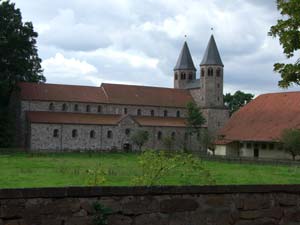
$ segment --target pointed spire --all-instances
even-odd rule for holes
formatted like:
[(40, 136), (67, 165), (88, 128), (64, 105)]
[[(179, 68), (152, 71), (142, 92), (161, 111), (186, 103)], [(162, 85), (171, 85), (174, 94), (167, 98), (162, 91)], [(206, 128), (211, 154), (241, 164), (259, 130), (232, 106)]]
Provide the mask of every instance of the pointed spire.
[(209, 42), (200, 65), (219, 65), (223, 66), (223, 65), (218, 49), (213, 35), (211, 35)]
[(186, 41), (185, 40), (183, 47), (181, 51), (175, 67), (174, 70), (183, 70), (190, 69), (196, 71), (196, 69), (193, 62), (188, 46)]

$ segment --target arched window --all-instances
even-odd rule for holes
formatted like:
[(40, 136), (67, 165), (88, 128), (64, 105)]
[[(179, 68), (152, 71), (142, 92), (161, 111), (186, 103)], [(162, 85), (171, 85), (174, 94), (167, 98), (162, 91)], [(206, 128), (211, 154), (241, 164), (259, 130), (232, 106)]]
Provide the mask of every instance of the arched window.
[(150, 112), (151, 116), (154, 116), (155, 114), (154, 110), (151, 110)]
[(90, 133), (90, 138), (95, 138), (96, 134), (94, 130), (91, 130)]
[(125, 131), (125, 135), (128, 136), (130, 135), (130, 129), (128, 127)]
[(67, 111), (67, 105), (64, 103), (62, 106), (62, 111)]
[(218, 82), (217, 87), (218, 88), (220, 88), (220, 84)]
[(184, 140), (187, 141), (188, 139), (188, 133), (186, 131), (184, 134)]
[(219, 77), (221, 76), (221, 69), (219, 67), (216, 72), (216, 76)]
[(193, 75), (194, 74), (190, 73), (188, 78), (190, 79), (188, 80), (193, 80)]
[(52, 103), (49, 104), (49, 109), (50, 111), (54, 111), (54, 104)]
[(186, 75), (183, 71), (181, 74), (181, 80), (185, 80), (186, 79)]
[(72, 132), (72, 137), (74, 138), (78, 136), (78, 133), (76, 129), (73, 129)]
[(168, 111), (166, 110), (164, 110), (164, 117), (167, 117), (168, 115)]
[(210, 66), (208, 69), (208, 76), (213, 76), (213, 70)]
[(180, 117), (180, 112), (179, 109), (176, 113), (176, 117)]
[(157, 139), (160, 140), (162, 139), (162, 132), (160, 131), (158, 131), (157, 135)]
[(201, 69), (201, 76), (204, 77), (205, 75), (205, 70), (203, 69)]
[(102, 108), (101, 105), (98, 105), (97, 110), (98, 113), (101, 113), (102, 112)]
[(59, 135), (59, 130), (58, 129), (54, 129), (53, 133), (53, 137), (57, 138)]
[(128, 113), (128, 109), (126, 108), (124, 108), (123, 112), (124, 110), (124, 114), (127, 114)]
[(139, 115), (143, 114), (141, 113), (141, 109), (138, 109), (137, 111), (137, 115), (141, 116)]
[(178, 80), (178, 75), (179, 74), (175, 73), (175, 80)]
[(175, 140), (176, 133), (174, 132), (172, 132), (171, 135), (172, 140)]
[(86, 112), (90, 112), (90, 105), (87, 105), (86, 108)]
[(78, 104), (75, 104), (74, 107), (74, 111), (78, 111)]
[(111, 130), (110, 130), (108, 131), (107, 132), (107, 138), (111, 139), (113, 136), (113, 134)]

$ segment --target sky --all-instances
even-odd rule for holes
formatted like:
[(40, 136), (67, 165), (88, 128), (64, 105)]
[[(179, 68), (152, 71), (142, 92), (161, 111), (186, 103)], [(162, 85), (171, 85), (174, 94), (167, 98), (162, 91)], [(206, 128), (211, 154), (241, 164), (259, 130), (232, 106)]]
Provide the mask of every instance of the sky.
[[(199, 65), (211, 34), (213, 33), (224, 65), (224, 93), (233, 92), (239, 90), (256, 94), (285, 91), (277, 86), (280, 75), (273, 72), (273, 63), (287, 61), (278, 40), (267, 35), (270, 28), (280, 17), (275, 0), (138, 0), (37, 0), (11, 0), (22, 11), (23, 21), (31, 21), (39, 35), (37, 40), (38, 52), (42, 60), (42, 66), (48, 83), (54, 83), (98, 86), (102, 83), (115, 83), (167, 87), (173, 87), (173, 70), (185, 39), (189, 46), (197, 71), (197, 77), (199, 77)], [(300, 89), (295, 86), (288, 91)]]

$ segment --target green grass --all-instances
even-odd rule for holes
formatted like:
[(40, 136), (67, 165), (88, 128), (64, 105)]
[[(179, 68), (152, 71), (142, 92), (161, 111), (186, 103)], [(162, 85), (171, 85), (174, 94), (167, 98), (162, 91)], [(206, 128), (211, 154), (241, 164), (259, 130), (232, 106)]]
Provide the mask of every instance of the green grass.
[[(85, 186), (88, 182), (88, 177), (86, 170), (95, 168), (99, 161), (108, 172), (107, 180), (104, 185), (119, 186), (133, 185), (133, 177), (139, 175), (141, 171), (138, 162), (138, 155), (126, 153), (118, 153), (88, 154), (76, 153), (44, 154), (11, 153), (13, 154), (0, 154), (0, 188), (42, 187), (77, 186)], [(293, 166), (288, 166), (250, 165), (207, 161), (203, 163), (210, 172), (218, 185), (233, 184), (300, 184), (300, 168)], [(175, 171), (162, 182), (166, 185), (183, 185), (178, 174), (179, 171)], [(198, 185), (197, 180), (193, 181), (190, 184)]]

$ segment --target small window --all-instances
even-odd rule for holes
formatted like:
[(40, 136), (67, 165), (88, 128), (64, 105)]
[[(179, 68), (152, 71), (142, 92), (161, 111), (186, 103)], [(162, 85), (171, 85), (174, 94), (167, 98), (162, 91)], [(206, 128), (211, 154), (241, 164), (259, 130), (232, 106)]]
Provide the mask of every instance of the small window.
[(179, 74), (175, 73), (175, 80), (178, 80), (178, 75)]
[(158, 131), (157, 135), (157, 139), (160, 140), (162, 139), (162, 132), (160, 131)]
[(78, 108), (78, 104), (75, 104), (74, 107), (74, 111), (78, 111), (79, 109)]
[(217, 99), (218, 103), (220, 100), (220, 98), (218, 96)]
[(64, 103), (62, 106), (62, 111), (67, 111), (67, 105)]
[(53, 133), (53, 137), (57, 138), (59, 135), (59, 130), (58, 129), (54, 129)]
[(181, 80), (185, 80), (186, 79), (186, 75), (183, 71), (181, 74)]
[(86, 112), (90, 112), (90, 105), (87, 105), (86, 108)]
[(137, 114), (139, 117), (142, 113), (141, 114), (141, 109), (139, 109), (137, 110)]
[(240, 143), (240, 148), (244, 148), (244, 143)]
[(221, 70), (218, 68), (216, 72), (216, 76), (219, 77), (221, 76)]
[(177, 111), (176, 113), (176, 117), (180, 117), (180, 111)]
[(124, 114), (127, 114), (128, 113), (128, 109), (126, 108), (123, 109)]
[(98, 113), (101, 113), (102, 112), (102, 108), (101, 105), (98, 105), (97, 110)]
[(218, 88), (220, 88), (220, 84), (218, 82), (217, 87)]
[(251, 149), (252, 145), (251, 143), (247, 143), (246, 145), (247, 149)]
[(73, 130), (72, 131), (72, 137), (74, 138), (78, 136), (78, 133), (76, 129), (75, 129)]
[(125, 135), (128, 136), (130, 135), (130, 129), (126, 129), (125, 131)]
[(201, 76), (204, 77), (205, 75), (205, 70), (203, 68), (201, 71)]
[(191, 72), (189, 75), (189, 80), (193, 80), (193, 74)]
[(264, 142), (261, 146), (262, 149), (266, 149), (267, 147), (267, 146)]
[(208, 76), (213, 76), (213, 70), (210, 66), (210, 68), (208, 68)]
[(274, 149), (274, 144), (272, 143), (269, 144), (269, 149), (272, 150)]
[(94, 130), (91, 130), (90, 133), (90, 138), (95, 138), (96, 135)]
[(108, 130), (110, 131), (107, 131), (107, 138), (111, 139), (113, 136), (113, 135), (112, 131)]
[(164, 117), (167, 117), (168, 115), (168, 111), (166, 110), (164, 110)]
[(49, 105), (49, 110), (52, 111), (54, 110), (54, 105), (55, 104), (51, 103)]
[[(217, 126), (220, 127), (221, 125), (221, 123), (219, 122), (217, 122)], [(219, 101), (219, 98), (218, 99)]]
[(150, 112), (151, 116), (154, 116), (155, 114), (154, 110), (151, 110)]
[(258, 148), (259, 146), (256, 142), (254, 145), (254, 148)]
[(172, 132), (171, 135), (172, 140), (175, 140), (176, 133), (174, 132)]

